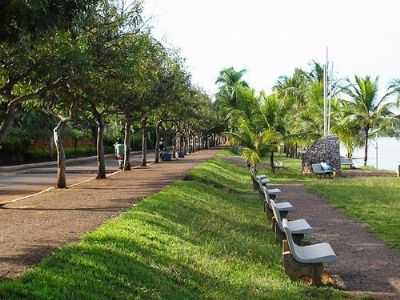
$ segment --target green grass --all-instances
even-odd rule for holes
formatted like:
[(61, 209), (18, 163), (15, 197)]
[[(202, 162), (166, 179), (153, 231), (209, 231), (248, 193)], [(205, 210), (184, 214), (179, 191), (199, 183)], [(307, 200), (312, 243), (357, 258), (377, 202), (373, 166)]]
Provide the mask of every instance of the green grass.
[(290, 281), (282, 270), (280, 245), (275, 243), (256, 194), (252, 191), (247, 170), (232, 164), (219, 157), (202, 164), (191, 172), (187, 179), (176, 183), (153, 196), (149, 197), (127, 212), (111, 220), (92, 233), (86, 235), (81, 242), (63, 247), (19, 279), (0, 282), (0, 298), (9, 299), (300, 299), (341, 299), (339, 292), (329, 288), (316, 288)]
[(312, 178), (303, 175), (301, 171), (301, 161), (298, 159), (288, 158), (284, 155), (280, 154), (277, 154), (274, 160), (283, 162), (283, 168), (279, 168), (275, 170), (275, 173), (272, 173), (270, 169), (264, 169), (262, 168), (257, 172), (262, 173), (267, 173), (270, 178), (276, 183), (293, 182), (304, 182), (312, 180)]
[(400, 248), (400, 179), (392, 177), (355, 177), (353, 178), (339, 178), (332, 180), (314, 180), (306, 184), (307, 189), (317, 193), (329, 201), (332, 205), (345, 211), (345, 213), (363, 223), (368, 225), (369, 229), (374, 232), (390, 246)]
[[(352, 177), (329, 179), (323, 179), (301, 175), (301, 161), (297, 159), (293, 159), (282, 157), (277, 158), (285, 163), (286, 169), (279, 170), (273, 175), (270, 170), (259, 170), (266, 173), (272, 178), (274, 183), (279, 183), (287, 181), (294, 181), (303, 182), (308, 190), (317, 193), (327, 200), (333, 206), (342, 210), (349, 216), (368, 226), (370, 231), (374, 232), (390, 246), (400, 249), (400, 179), (395, 177)], [(372, 170), (368, 168), (364, 170)]]

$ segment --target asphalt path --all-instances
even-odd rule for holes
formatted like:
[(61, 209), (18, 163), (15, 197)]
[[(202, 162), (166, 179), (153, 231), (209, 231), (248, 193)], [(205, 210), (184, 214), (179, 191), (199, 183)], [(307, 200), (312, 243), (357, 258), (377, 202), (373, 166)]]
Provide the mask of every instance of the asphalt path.
[[(31, 164), (31, 168), (15, 171), (0, 171), (0, 205), (13, 200), (20, 199), (27, 196), (32, 195), (53, 187), (56, 185), (56, 178), (57, 170), (56, 166), (49, 166), (37, 167)], [(88, 161), (78, 162), (67, 162), (66, 174), (68, 187), (94, 178), (97, 173), (97, 162), (95, 158)], [(106, 158), (106, 169), (108, 174), (118, 171), (118, 164), (115, 158)], [(141, 165), (141, 154), (134, 153), (136, 154), (131, 154), (131, 163), (133, 167)], [(147, 159), (150, 163), (154, 158), (154, 153), (149, 153)]]

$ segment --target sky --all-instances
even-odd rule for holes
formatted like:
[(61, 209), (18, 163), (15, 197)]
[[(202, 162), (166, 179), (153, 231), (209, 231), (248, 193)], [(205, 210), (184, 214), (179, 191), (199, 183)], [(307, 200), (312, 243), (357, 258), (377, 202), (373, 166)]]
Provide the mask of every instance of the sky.
[(146, 17), (151, 17), (154, 35), (168, 44), (180, 49), (193, 76), (193, 82), (212, 94), (216, 91), (215, 81), (221, 69), (232, 66), (238, 69), (246, 69), (247, 73), (245, 78), (255, 89), (270, 91), (279, 76), (291, 74), (295, 67), (306, 67), (313, 59), (323, 62), (325, 55), (325, 48), (328, 47), (330, 60), (334, 63), (334, 71), (338, 77), (349, 77), (355, 74), (364, 75), (379, 76), (382, 91), (393, 78), (400, 78), (400, 25), (399, 18), (400, 0), (338, 0), (334, 1), (318, 0), (180, 0), (144, 0)]

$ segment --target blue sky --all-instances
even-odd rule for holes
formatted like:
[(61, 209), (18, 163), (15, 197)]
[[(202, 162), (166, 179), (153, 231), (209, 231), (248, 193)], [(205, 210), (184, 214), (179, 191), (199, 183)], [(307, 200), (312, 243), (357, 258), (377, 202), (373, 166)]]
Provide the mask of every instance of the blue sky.
[(392, 0), (338, 0), (334, 1), (314, 0), (281, 0), (277, 1), (257, 0), (238, 1), (240, 0), (145, 0), (146, 15), (151, 16), (155, 36), (180, 49), (193, 75), (193, 81), (211, 93), (216, 91), (214, 83), (219, 71), (223, 68), (233, 66), (239, 69), (244, 68), (248, 70), (246, 78), (250, 84), (258, 90), (270, 90), (278, 76), (291, 73), (296, 66), (305, 67), (312, 59), (323, 60), (326, 46), (329, 46), (330, 56), (334, 63), (335, 71), (340, 76), (346, 77), (354, 74), (380, 76), (382, 90), (392, 78), (400, 78), (400, 28), (398, 20), (398, 14), (400, 10), (400, 1)]

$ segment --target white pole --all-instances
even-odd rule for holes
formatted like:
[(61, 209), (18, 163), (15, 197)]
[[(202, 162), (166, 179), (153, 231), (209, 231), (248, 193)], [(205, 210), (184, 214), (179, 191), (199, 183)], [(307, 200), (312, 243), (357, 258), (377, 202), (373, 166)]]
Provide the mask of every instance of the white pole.
[(376, 151), (376, 169), (378, 169), (378, 135), (376, 132), (376, 139), (375, 143)]
[[(327, 136), (327, 65), (325, 62), (324, 67), (323, 83), (324, 85), (323, 87), (324, 91), (324, 129), (324, 136)], [(326, 60), (327, 62), (328, 52), (328, 48), (326, 48)]]
[[(329, 82), (329, 72), (326, 73), (328, 73), (327, 79), (327, 83), (328, 91), (327, 90), (328, 98), (328, 131), (328, 135), (330, 135), (331, 131), (331, 107), (332, 95), (329, 94), (330, 83)], [(327, 58), (327, 62), (328, 70), (329, 71), (329, 61)], [(333, 72), (333, 64), (332, 67), (332, 71), (331, 75)]]

